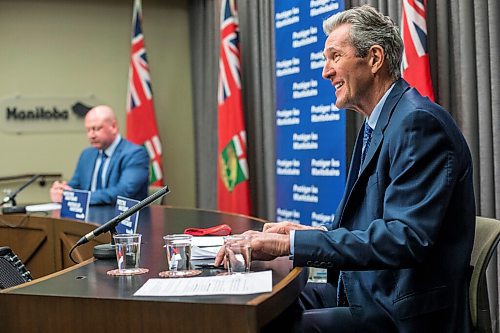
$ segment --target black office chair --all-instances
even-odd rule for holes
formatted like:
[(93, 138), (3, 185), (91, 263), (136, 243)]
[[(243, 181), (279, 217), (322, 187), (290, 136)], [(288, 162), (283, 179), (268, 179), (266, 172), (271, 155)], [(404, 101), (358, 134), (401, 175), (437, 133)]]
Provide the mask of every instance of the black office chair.
[(31, 274), (26, 268), (19, 258), (13, 252), (9, 247), (0, 247), (0, 289), (3, 289), (18, 285), (32, 280)]
[[(495, 252), (500, 242), (500, 220), (476, 216), (476, 231), (473, 250), (471, 257), (471, 264), (474, 268), (469, 289), (470, 296), (469, 297), (470, 307), (474, 331), (480, 333), (489, 333), (493, 332), (492, 321), (490, 314), (489, 298), (486, 277), (486, 270), (491, 258)], [(495, 323), (498, 319), (498, 317), (492, 319)]]

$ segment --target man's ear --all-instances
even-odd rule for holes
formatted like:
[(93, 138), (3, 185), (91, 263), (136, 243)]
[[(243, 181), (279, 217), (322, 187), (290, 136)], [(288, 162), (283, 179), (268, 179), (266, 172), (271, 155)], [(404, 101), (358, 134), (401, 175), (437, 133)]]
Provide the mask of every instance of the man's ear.
[(368, 53), (369, 57), (369, 63), (371, 67), (372, 74), (376, 74), (382, 67), (385, 61), (385, 52), (383, 48), (379, 45), (373, 45), (370, 49)]
[(115, 133), (116, 134), (120, 133), (119, 132), (118, 123), (116, 120), (114, 120), (111, 122), (111, 126), (113, 130)]

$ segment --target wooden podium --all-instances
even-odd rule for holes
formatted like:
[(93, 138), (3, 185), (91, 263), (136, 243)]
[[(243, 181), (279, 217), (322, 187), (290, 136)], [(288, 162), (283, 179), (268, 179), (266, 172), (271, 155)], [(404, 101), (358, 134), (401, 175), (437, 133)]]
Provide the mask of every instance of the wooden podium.
[[(82, 236), (96, 228), (96, 224), (92, 223), (85, 223), (46, 216), (34, 215), (0, 215), (0, 246), (9, 246), (29, 269), (33, 278), (41, 277), (72, 266), (74, 264), (69, 258), (68, 254), (70, 249), (78, 240)], [(74, 258), (81, 261), (92, 257), (92, 247), (77, 248), (74, 254)], [(104, 234), (92, 241), (92, 246), (110, 242), (110, 234)]]
[[(12, 228), (6, 244), (21, 254), (29, 269), (40, 278), (28, 283), (0, 291), (0, 325), (2, 332), (88, 332), (92, 330), (130, 332), (255, 332), (279, 314), (296, 299), (307, 279), (307, 270), (292, 267), (287, 257), (267, 262), (252, 262), (252, 271), (273, 270), (273, 292), (251, 295), (168, 297), (137, 297), (132, 295), (149, 279), (158, 277), (158, 273), (166, 269), (166, 261), (163, 246), (163, 235), (182, 232), (189, 227), (209, 227), (224, 223), (231, 226), (235, 235), (250, 229), (260, 230), (264, 221), (244, 216), (196, 209), (183, 209), (160, 206), (152, 206), (141, 211), (139, 218), (139, 232), (144, 236), (141, 251), (141, 266), (149, 269), (148, 273), (142, 275), (115, 277), (107, 276), (106, 271), (116, 268), (116, 260), (96, 260), (90, 257), (94, 245), (104, 240), (83, 245), (78, 250), (80, 259), (90, 258), (74, 266), (64, 257), (70, 248), (80, 237), (97, 226), (92, 224), (47, 217), (8, 216), (8, 223), (18, 223), (9, 227), (2, 226), (1, 233), (7, 228)], [(30, 242), (29, 251), (24, 252), (15, 244)], [(220, 270), (204, 270), (203, 275), (217, 274)], [(47, 276), (42, 275), (51, 270), (57, 271)], [(53, 262), (53, 266), (46, 268), (42, 265)], [(28, 266), (32, 261), (33, 267)], [(24, 233), (33, 235), (28, 237)]]

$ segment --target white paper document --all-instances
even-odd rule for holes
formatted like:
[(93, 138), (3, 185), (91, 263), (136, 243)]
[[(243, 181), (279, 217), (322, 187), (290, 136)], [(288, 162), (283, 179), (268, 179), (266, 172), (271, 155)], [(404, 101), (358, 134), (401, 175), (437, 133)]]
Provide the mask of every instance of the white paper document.
[(240, 274), (220, 276), (181, 278), (172, 278), (160, 279), (162, 278), (149, 279), (133, 296), (190, 296), (213, 295), (239, 295), (259, 293), (272, 292), (272, 271), (268, 271), (256, 272), (244, 274)]
[(196, 236), (192, 238), (192, 244), (193, 246), (204, 247), (210, 247), (221, 246), (225, 243), (222, 236)]
[(26, 208), (26, 212), (42, 212), (47, 211), (60, 210), (61, 208), (61, 204), (59, 203), (47, 203), (45, 204), (29, 205), (24, 208)]
[(223, 244), (223, 236), (197, 236), (192, 238), (191, 259), (195, 260), (204, 259), (214, 259), (220, 248)]
[(210, 247), (202, 247), (192, 246), (191, 249), (191, 258), (192, 260), (211, 259), (215, 259), (216, 255), (218, 252), (220, 248), (220, 246)]

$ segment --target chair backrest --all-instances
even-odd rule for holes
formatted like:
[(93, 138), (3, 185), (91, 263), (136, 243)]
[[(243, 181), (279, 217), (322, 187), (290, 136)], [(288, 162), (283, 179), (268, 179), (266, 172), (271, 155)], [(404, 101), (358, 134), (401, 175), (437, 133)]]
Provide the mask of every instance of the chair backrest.
[(26, 268), (19, 258), (15, 255), (9, 247), (0, 247), (0, 289), (3, 289), (18, 285), (32, 280), (30, 273)]
[(471, 265), (474, 267), (469, 289), (469, 303), (473, 325), (476, 332), (492, 332), (492, 328), (486, 275), (486, 271), (488, 264), (498, 245), (500, 240), (500, 220), (477, 216), (476, 219), (476, 229), (473, 250), (471, 256)]
[[(148, 188), (148, 196), (152, 195), (153, 194), (164, 187), (160, 186), (156, 186), (150, 185)], [(164, 200), (165, 196), (164, 196), (155, 200), (152, 204), (162, 205), (165, 203)]]

